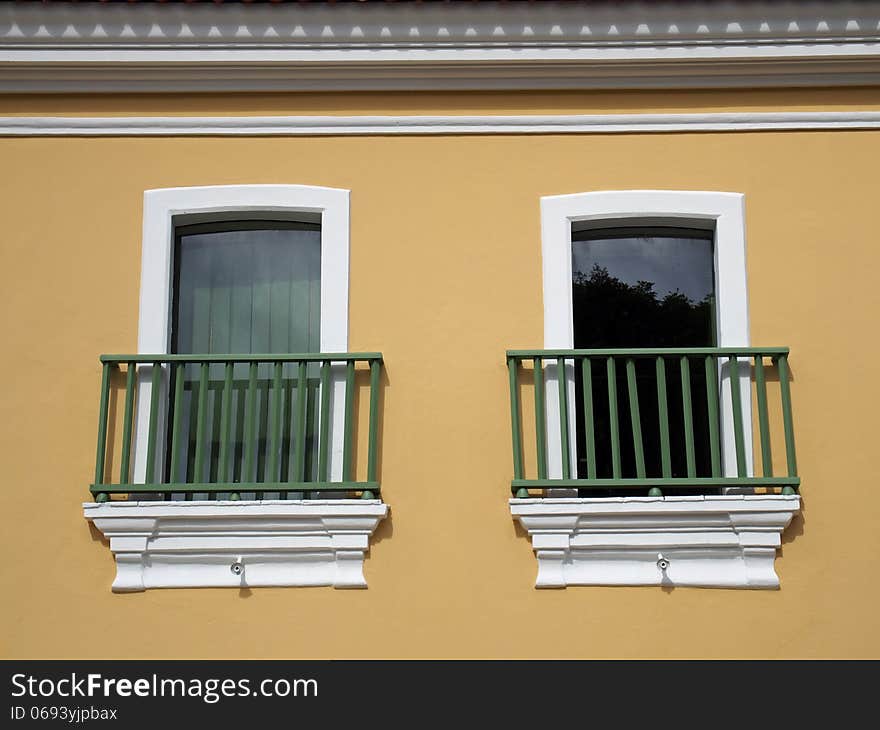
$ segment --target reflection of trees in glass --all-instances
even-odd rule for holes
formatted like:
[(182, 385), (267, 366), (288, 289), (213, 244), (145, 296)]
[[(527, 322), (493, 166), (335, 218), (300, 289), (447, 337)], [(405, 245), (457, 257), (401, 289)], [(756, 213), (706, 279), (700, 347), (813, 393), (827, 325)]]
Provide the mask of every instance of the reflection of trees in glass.
[[(578, 271), (573, 274), (574, 345), (581, 349), (610, 348), (661, 348), (714, 346), (713, 298), (710, 294), (697, 303), (678, 290), (661, 295), (656, 292), (654, 282), (642, 280), (631, 285), (611, 275), (606, 268), (595, 263), (589, 273)], [(646, 471), (648, 477), (662, 477), (661, 464), (655, 360), (651, 358), (635, 360)], [(594, 410), (593, 429), (597, 456), (596, 473), (599, 478), (612, 478), (610, 425), (607, 374), (603, 363), (593, 367), (592, 381)], [(710, 476), (710, 460), (705, 374), (701, 360), (691, 363), (690, 378), (696, 469), (696, 476)], [(672, 477), (687, 477), (679, 367), (677, 358), (666, 358)], [(631, 436), (631, 419), (625, 370), (621, 361), (616, 370), (616, 394), (618, 409), (622, 477), (636, 477), (635, 456)], [(577, 408), (577, 477), (587, 478), (584, 412)], [(607, 493), (618, 496), (647, 494), (645, 488)], [(576, 404), (583, 398), (583, 382), (576, 377)], [(598, 496), (601, 492), (584, 492), (581, 496)], [(702, 493), (698, 488), (680, 494)]]
[(711, 295), (696, 303), (679, 291), (669, 292), (661, 297), (654, 289), (654, 282), (645, 281), (629, 284), (611, 275), (605, 267), (595, 264), (588, 274), (578, 271), (573, 276), (574, 344), (578, 348), (625, 347), (687, 347), (710, 346), (714, 345), (712, 331), (713, 304)]

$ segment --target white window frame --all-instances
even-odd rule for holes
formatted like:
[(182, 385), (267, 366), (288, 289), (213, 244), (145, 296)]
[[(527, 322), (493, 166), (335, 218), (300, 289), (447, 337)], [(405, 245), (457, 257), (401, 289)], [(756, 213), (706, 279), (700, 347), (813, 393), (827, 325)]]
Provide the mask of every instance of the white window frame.
[[(266, 214), (278, 219), (295, 219), (303, 214), (320, 215), (321, 230), (320, 351), (326, 353), (340, 353), (348, 350), (349, 262), (350, 238), (350, 190), (314, 186), (254, 184), (171, 188), (148, 190), (144, 193), (143, 231), (138, 338), (138, 354), (170, 354), (172, 290), (175, 228), (194, 220), (228, 219), (235, 214), (251, 217)], [(329, 477), (335, 481), (341, 479), (343, 470), (344, 380), (335, 366), (332, 370)], [(141, 367), (139, 372), (133, 481), (141, 484), (145, 478), (151, 387), (149, 367)], [(161, 473), (164, 449), (156, 449), (157, 473)], [(165, 421), (163, 408), (158, 415), (158, 433), (164, 433)]]
[[(549, 349), (572, 349), (574, 345), (572, 286), (572, 224), (587, 221), (612, 226), (649, 223), (684, 227), (711, 224), (714, 229), (714, 257), (717, 340), (718, 347), (749, 347), (749, 331), (745, 231), (745, 200), (743, 194), (730, 192), (630, 190), (626, 191), (601, 191), (541, 197), (541, 210), (544, 323), (544, 348)], [(560, 446), (559, 407), (556, 366), (545, 366), (546, 419), (548, 477), (562, 478), (562, 459)], [(722, 465), (724, 476), (737, 476), (735, 445), (729, 382), (730, 368), (723, 364), (719, 369), (721, 388), (721, 415)], [(748, 359), (739, 359), (747, 475), (754, 475), (751, 422), (751, 404)], [(575, 398), (574, 367), (570, 364), (565, 368), (570, 402)], [(574, 409), (569, 409), (570, 444), (576, 444), (576, 415)], [(569, 450), (571, 474), (576, 474), (576, 447)]]

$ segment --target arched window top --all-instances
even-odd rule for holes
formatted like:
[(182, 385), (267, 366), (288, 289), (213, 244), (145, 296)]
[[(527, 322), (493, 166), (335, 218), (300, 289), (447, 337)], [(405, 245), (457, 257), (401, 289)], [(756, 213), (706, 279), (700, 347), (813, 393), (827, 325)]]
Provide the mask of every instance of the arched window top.
[(714, 268), (717, 302), (717, 346), (748, 346), (749, 340), (745, 244), (744, 195), (730, 192), (633, 190), (629, 191), (601, 191), (543, 197), (541, 201), (544, 311), (544, 347), (549, 348), (572, 348), (574, 344), (572, 299), (570, 283), (572, 275), (572, 233), (597, 228), (622, 227), (666, 227), (710, 230), (714, 232)]
[(170, 352), (170, 315), (175, 231), (179, 226), (223, 221), (264, 219), (314, 222), (320, 224), (321, 241), (320, 348), (322, 352), (345, 352), (348, 346), (349, 216), (349, 190), (303, 185), (254, 185), (186, 187), (148, 190), (144, 195), (144, 211), (138, 347), (141, 353), (159, 354)]

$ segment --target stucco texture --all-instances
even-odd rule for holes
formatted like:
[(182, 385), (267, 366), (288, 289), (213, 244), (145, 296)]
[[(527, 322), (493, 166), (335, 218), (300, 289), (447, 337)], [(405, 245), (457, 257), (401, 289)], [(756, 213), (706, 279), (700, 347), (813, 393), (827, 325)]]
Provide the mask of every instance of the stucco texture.
[[(517, 657), (877, 657), (880, 653), (877, 570), (880, 546), (876, 456), (879, 345), (874, 335), (880, 302), (876, 224), (880, 134), (877, 130), (634, 135), (257, 138), (0, 138), (0, 300), (3, 310), (0, 415), (3, 473), (1, 655), (11, 658), (76, 657), (498, 658)], [(392, 511), (375, 536), (365, 567), (369, 589), (162, 590), (113, 595), (113, 555), (81, 515), (94, 464), (101, 353), (136, 351), (143, 191), (154, 188), (249, 183), (295, 183), (351, 189), (350, 350), (382, 350), (386, 364), (381, 461), (382, 492)], [(792, 392), (804, 511), (785, 533), (777, 564), (780, 591), (586, 587), (539, 591), (533, 587), (536, 565), (527, 537), (513, 525), (507, 503), (512, 468), (505, 349), (541, 347), (543, 334), (539, 200), (544, 195), (615, 189), (715, 190), (745, 193), (752, 343), (791, 346)], [(17, 102), (15, 113), (110, 113), (108, 99)], [(456, 108), (476, 113), (509, 113), (512, 104), (458, 99)], [(825, 99), (864, 109), (877, 107), (877, 95), (852, 91)], [(786, 108), (822, 108), (823, 96), (788, 92)], [(279, 98), (262, 103), (256, 113), (286, 113), (301, 103)], [(192, 101), (152, 100), (152, 112), (192, 111)], [(701, 105), (695, 93), (690, 110), (739, 109), (736, 97)], [(530, 111), (565, 111), (557, 100), (532, 97)], [(616, 109), (634, 108), (633, 95), (623, 95)], [(240, 98), (227, 108), (240, 113)]]

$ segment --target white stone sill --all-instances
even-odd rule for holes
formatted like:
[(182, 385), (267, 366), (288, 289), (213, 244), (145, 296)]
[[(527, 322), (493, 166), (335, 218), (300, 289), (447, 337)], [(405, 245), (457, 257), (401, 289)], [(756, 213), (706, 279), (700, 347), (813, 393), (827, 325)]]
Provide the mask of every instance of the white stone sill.
[[(388, 513), (388, 506), (380, 500), (333, 500), (154, 501), (83, 503), (84, 515), (109, 541), (118, 569), (111, 589), (118, 592), (140, 591), (150, 588), (193, 587), (327, 586), (342, 588), (367, 587), (363, 572), (364, 553), (369, 549), (369, 538)], [(237, 562), (241, 572), (232, 571)]]
[[(538, 562), (537, 587), (564, 587), (570, 585), (646, 585), (739, 588), (779, 588), (779, 579), (773, 567), (777, 549), (781, 546), (781, 534), (800, 508), (800, 495), (737, 495), (698, 496), (510, 499), (511, 514), (528, 531)], [(665, 570), (660, 567), (661, 557), (669, 563)]]

